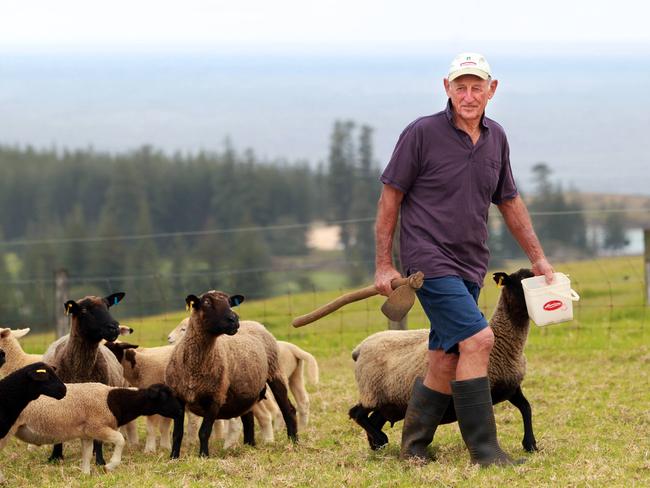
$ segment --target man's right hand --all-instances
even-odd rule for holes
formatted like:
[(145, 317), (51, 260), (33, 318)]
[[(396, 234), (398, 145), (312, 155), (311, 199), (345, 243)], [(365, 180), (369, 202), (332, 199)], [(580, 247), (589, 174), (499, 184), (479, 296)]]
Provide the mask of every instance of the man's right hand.
[(377, 267), (375, 274), (375, 280), (374, 285), (381, 295), (388, 296), (392, 292), (392, 288), (391, 283), (393, 279), (401, 277), (401, 274), (391, 265), (386, 266)]

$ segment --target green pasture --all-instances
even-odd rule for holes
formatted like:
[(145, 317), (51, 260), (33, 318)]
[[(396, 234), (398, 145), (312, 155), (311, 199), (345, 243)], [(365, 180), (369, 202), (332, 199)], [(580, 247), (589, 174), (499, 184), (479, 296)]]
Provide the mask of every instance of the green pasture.
[[(139, 447), (127, 447), (117, 472), (105, 474), (96, 468), (90, 477), (80, 474), (78, 442), (67, 445), (64, 463), (52, 466), (46, 463), (49, 447), (27, 450), (25, 445), (13, 439), (2, 454), (2, 468), (10, 486), (341, 486), (492, 486), (650, 486), (650, 309), (644, 304), (643, 259), (626, 257), (554, 264), (557, 270), (569, 274), (582, 299), (576, 306), (574, 322), (543, 327), (532, 326), (527, 347), (528, 371), (522, 387), (533, 408), (533, 423), (540, 452), (526, 455), (520, 446), (523, 430), (519, 412), (509, 404), (499, 404), (495, 410), (502, 447), (514, 455), (526, 458), (526, 463), (517, 467), (480, 469), (470, 464), (456, 424), (440, 426), (433, 445), (438, 460), (425, 466), (410, 465), (397, 460), (402, 423), (384, 429), (391, 441), (387, 449), (371, 453), (362, 429), (347, 418), (347, 410), (356, 403), (356, 389), (350, 352), (363, 337), (388, 326), (380, 311), (381, 297), (351, 305), (318, 322), (296, 330), (289, 325), (292, 318), (330, 300), (345, 290), (288, 295), (266, 300), (246, 302), (239, 308), (240, 318), (263, 321), (276, 337), (296, 343), (316, 356), (321, 370), (320, 385), (307, 387), (311, 394), (311, 423), (293, 446), (280, 431), (274, 444), (223, 451), (218, 440), (213, 442), (210, 459), (197, 458), (197, 445), (183, 447), (180, 461), (168, 461), (168, 452), (145, 456)], [(149, 317), (120, 317), (117, 306), (114, 315), (136, 332), (125, 340), (146, 346), (165, 345), (167, 333), (186, 315), (184, 311)], [(479, 303), (489, 317), (494, 306), (498, 290), (488, 278)], [(54, 336), (38, 335), (25, 337), (24, 346), (30, 352), (42, 352)], [(409, 316), (409, 328), (426, 327), (422, 310), (417, 305)], [(522, 263), (511, 263), (505, 271), (513, 271)]]

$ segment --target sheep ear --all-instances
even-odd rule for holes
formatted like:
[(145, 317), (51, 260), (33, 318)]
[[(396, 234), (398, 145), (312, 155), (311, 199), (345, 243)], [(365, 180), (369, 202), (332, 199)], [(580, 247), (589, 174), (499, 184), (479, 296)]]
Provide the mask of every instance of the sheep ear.
[(4, 329), (0, 329), (0, 338), (4, 338), (8, 337), (11, 333), (12, 332), (11, 329), (7, 328), (2, 328)]
[(66, 315), (75, 315), (79, 312), (79, 307), (77, 303), (73, 300), (67, 300), (69, 301), (65, 302), (64, 307)]
[(49, 380), (49, 376), (48, 371), (44, 368), (40, 368), (35, 370), (29, 371), (28, 375), (32, 380), (40, 382), (48, 381)]
[(508, 274), (503, 272), (497, 272), (493, 274), (493, 278), (497, 286), (506, 286), (508, 285), (510, 280)]
[(110, 307), (117, 304), (118, 303), (124, 298), (125, 294), (124, 292), (118, 292), (105, 297), (105, 299), (108, 303), (109, 308)]
[(197, 311), (200, 307), (200, 301), (198, 297), (195, 295), (191, 294), (186, 297), (186, 308), (188, 311), (192, 308), (197, 309)]
[(234, 307), (239, 305), (244, 302), (245, 298), (241, 295), (234, 295), (229, 297), (229, 303), (231, 307)]
[(21, 329), (13, 330), (12, 332), (14, 337), (19, 338), (20, 338), (26, 335), (30, 332), (30, 328), (23, 328), (25, 329)]
[(133, 328), (127, 326), (121, 325), (119, 327), (119, 335), (128, 335), (133, 333), (134, 332)]

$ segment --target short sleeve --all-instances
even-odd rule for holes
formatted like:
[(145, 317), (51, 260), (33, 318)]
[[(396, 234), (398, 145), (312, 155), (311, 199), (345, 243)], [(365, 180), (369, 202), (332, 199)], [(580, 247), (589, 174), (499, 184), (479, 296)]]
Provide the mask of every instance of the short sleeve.
[(381, 182), (397, 189), (403, 193), (407, 194), (419, 174), (421, 163), (421, 136), (417, 127), (417, 121), (409, 125), (401, 134), (397, 142), (391, 158), (380, 178)]
[(516, 197), (519, 193), (516, 186), (512, 173), (510, 162), (509, 144), (504, 134), (502, 154), (501, 168), (496, 189), (492, 196), (491, 201), (493, 204), (498, 205), (505, 201)]

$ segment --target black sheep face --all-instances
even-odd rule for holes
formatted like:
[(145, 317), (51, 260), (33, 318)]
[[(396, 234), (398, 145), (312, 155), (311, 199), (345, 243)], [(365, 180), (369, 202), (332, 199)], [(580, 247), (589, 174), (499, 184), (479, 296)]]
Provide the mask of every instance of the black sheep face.
[(180, 401), (176, 397), (168, 386), (163, 384), (155, 384), (147, 388), (147, 397), (156, 407), (156, 414), (169, 418), (176, 418), (182, 416), (184, 413), (184, 408)]
[(0, 349), (0, 367), (1, 367), (5, 364), (6, 360), (6, 356), (4, 350)]
[(92, 296), (86, 297), (77, 302), (70, 300), (64, 304), (66, 313), (71, 314), (76, 322), (77, 331), (82, 337), (91, 342), (98, 342), (103, 339), (107, 341), (114, 341), (119, 336), (120, 332), (119, 324), (111, 315), (109, 309), (112, 306), (120, 302), (125, 295), (124, 293), (116, 293), (103, 298)]
[(230, 308), (238, 305), (244, 301), (243, 295), (234, 295), (230, 296), (222, 292), (212, 290), (205, 293), (198, 297), (194, 295), (188, 295), (186, 302), (188, 308), (196, 318), (199, 326), (211, 335), (222, 335), (220, 334), (234, 335), (237, 331), (239, 327), (239, 316)]
[(523, 288), (521, 284), (521, 280), (532, 277), (535, 275), (530, 269), (522, 268), (517, 271), (509, 275), (503, 272), (498, 272), (493, 274), (493, 279), (498, 286), (503, 286), (502, 298), (509, 309), (512, 317), (525, 313), (527, 317), (526, 305)]
[(55, 372), (54, 368), (42, 362), (37, 362), (23, 368), (26, 372), (30, 380), (30, 388), (33, 398), (37, 398), (40, 394), (57, 399), (62, 399), (67, 394), (67, 389), (65, 385), (58, 377)]

